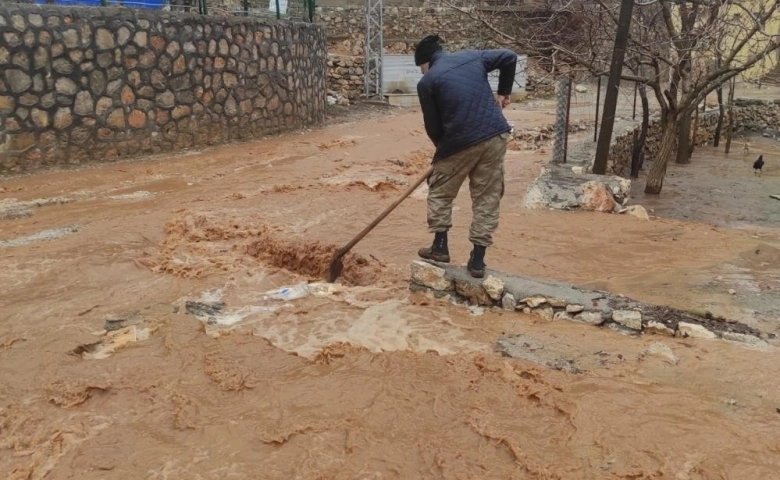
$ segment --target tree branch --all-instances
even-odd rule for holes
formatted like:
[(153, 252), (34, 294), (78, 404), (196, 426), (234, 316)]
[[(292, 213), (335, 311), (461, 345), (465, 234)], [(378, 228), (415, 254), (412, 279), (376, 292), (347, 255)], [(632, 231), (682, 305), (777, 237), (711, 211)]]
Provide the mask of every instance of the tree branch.
[(728, 66), (732, 62), (745, 46), (762, 27), (760, 27), (768, 21), (777, 10), (779, 1), (775, 0), (775, 2), (765, 15), (761, 17), (761, 21), (757, 21), (750, 31), (732, 50), (731, 54), (726, 59), (724, 63)]

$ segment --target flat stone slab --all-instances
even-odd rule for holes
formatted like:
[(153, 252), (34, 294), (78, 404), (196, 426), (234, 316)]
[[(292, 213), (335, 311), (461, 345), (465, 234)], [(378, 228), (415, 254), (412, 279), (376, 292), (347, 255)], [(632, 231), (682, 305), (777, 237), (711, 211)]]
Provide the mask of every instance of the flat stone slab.
[[(411, 288), (430, 290), (438, 297), (449, 295), (456, 300), (472, 305), (501, 308), (505, 310), (532, 313), (548, 321), (568, 320), (598, 326), (602, 326), (627, 334), (654, 334), (705, 339), (722, 339), (754, 346), (766, 345), (761, 332), (747, 325), (709, 315), (703, 316), (667, 307), (651, 305), (606, 292), (586, 289), (565, 283), (505, 273), (488, 269), (483, 279), (472, 278), (465, 267), (415, 259), (411, 265)], [(772, 338), (773, 334), (764, 334), (768, 338)]]
[(605, 293), (580, 289), (564, 283), (545, 281), (518, 275), (511, 275), (490, 269), (486, 270), (485, 279), (474, 279), (464, 267), (441, 264), (436, 264), (444, 270), (445, 278), (451, 279), (456, 284), (466, 284), (477, 290), (491, 277), (501, 280), (504, 285), (504, 293), (509, 293), (515, 298), (518, 305), (535, 307), (550, 306), (549, 302), (558, 303), (554, 300), (561, 300), (566, 303), (562, 306), (571, 305), (583, 306), (585, 310), (609, 311), (608, 298)]

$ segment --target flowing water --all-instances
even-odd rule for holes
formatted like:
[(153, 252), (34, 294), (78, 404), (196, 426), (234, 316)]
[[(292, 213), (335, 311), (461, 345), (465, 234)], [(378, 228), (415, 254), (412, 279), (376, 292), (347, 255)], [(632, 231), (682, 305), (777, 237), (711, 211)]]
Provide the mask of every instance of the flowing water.
[[(72, 478), (224, 479), (229, 478), (339, 479), (434, 478), (457, 479), (771, 479), (780, 476), (780, 384), (776, 375), (780, 354), (773, 344), (759, 350), (717, 341), (625, 336), (611, 331), (489, 310), (469, 309), (407, 289), (408, 263), (430, 238), (425, 229), (424, 187), (407, 200), (353, 250), (339, 285), (321, 284), (323, 270), (335, 247), (346, 243), (425, 170), (431, 151), (417, 112), (371, 117), (310, 132), (175, 156), (48, 172), (1, 181), (0, 206), (23, 203), (29, 214), (0, 220), (0, 476), (11, 479)], [(670, 205), (657, 202), (653, 221), (615, 215), (524, 210), (522, 195), (546, 158), (546, 152), (509, 152), (507, 159), (507, 192), (495, 244), (486, 261), (501, 270), (566, 281), (682, 308), (708, 308), (775, 331), (780, 322), (765, 313), (777, 308), (777, 227), (739, 229), (704, 218), (666, 218)], [(451, 244), (455, 263), (466, 261), (469, 202), (466, 189), (456, 203)], [(309, 296), (287, 302), (269, 298), (268, 291), (310, 279)], [(494, 350), (498, 338), (518, 338), (523, 360), (503, 357)], [(515, 122), (547, 123), (547, 114), (517, 108), (508, 114)], [(577, 368), (560, 369), (557, 358)], [(31, 201), (67, 197), (67, 202)]]

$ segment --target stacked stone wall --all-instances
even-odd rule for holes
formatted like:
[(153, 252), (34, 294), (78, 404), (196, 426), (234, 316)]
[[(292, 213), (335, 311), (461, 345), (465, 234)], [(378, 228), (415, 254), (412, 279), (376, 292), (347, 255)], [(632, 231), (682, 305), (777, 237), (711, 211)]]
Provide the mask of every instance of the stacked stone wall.
[[(478, 7), (476, 3), (460, 2), (466, 6), (463, 13), (437, 0), (386, 0), (383, 4), (383, 26), (384, 54), (412, 54), (416, 43), (427, 34), (438, 33), (445, 41), (445, 50), (454, 51), (466, 48), (492, 48), (506, 46), (497, 41), (495, 33), (468, 12)], [(365, 64), (364, 54), (366, 19), (365, 0), (318, 0), (315, 21), (326, 28), (328, 40), (328, 92), (334, 97), (354, 100), (363, 97)], [(553, 86), (535, 82), (533, 77), (529, 77), (527, 90), (538, 96), (551, 95)], [(210, 5), (226, 10), (240, 8), (242, 0), (210, 0)], [(491, 19), (499, 28), (503, 27), (502, 22), (511, 22), (515, 17), (510, 13), (495, 15)], [(513, 30), (507, 26), (506, 31)]]
[[(437, 33), (445, 40), (445, 50), (454, 51), (466, 48), (492, 48), (500, 46), (494, 41), (493, 33), (472, 17), (448, 7), (420, 6), (386, 6), (383, 11), (384, 37), (384, 54), (413, 54), (416, 43), (428, 34)], [(366, 9), (362, 6), (325, 6), (317, 8), (316, 21), (325, 26), (327, 32), (329, 57), (328, 90), (333, 95), (354, 99), (362, 96), (364, 88), (364, 57)]]
[[(739, 136), (764, 135), (771, 137), (780, 135), (780, 100), (770, 101), (747, 99), (736, 99), (734, 109), (734, 136), (732, 140), (732, 151), (742, 148)], [(630, 169), (633, 144), (633, 129), (629, 129), (623, 134), (616, 137), (610, 150), (609, 165), (609, 173), (626, 176)], [(700, 115), (695, 140), (696, 145), (704, 145), (709, 143), (713, 140), (717, 124), (718, 110), (710, 110)], [(645, 146), (645, 158), (651, 161), (660, 151), (661, 127), (659, 119), (651, 119)], [(728, 121), (726, 116), (722, 132), (721, 143), (725, 145), (725, 138)]]
[(28, 171), (57, 164), (77, 164), (212, 145), (260, 137), (324, 120), (327, 63), (325, 30), (319, 25), (235, 17), (215, 17), (181, 13), (107, 8), (80, 8), (3, 4), (0, 11), (0, 174)]

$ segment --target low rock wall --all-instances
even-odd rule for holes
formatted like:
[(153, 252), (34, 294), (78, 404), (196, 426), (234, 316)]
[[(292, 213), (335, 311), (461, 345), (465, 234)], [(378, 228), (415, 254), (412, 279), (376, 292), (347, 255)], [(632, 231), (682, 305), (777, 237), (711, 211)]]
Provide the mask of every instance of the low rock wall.
[[(780, 100), (770, 101), (743, 99), (736, 99), (734, 110), (734, 136), (732, 140), (732, 148), (741, 148), (738, 137), (765, 134), (769, 136), (777, 136), (780, 131)], [(616, 137), (610, 151), (609, 164), (609, 172), (618, 175), (627, 175), (630, 169), (633, 145), (633, 132), (641, 127), (637, 126)], [(704, 113), (700, 113), (695, 140), (696, 145), (705, 145), (713, 140), (717, 124), (718, 110), (709, 110)], [(654, 117), (650, 122), (644, 153), (646, 159), (652, 159), (659, 152), (661, 135), (660, 119)], [(726, 115), (722, 132), (721, 143), (725, 144), (725, 134), (728, 123)]]
[(422, 261), (413, 261), (410, 267), (411, 289), (430, 291), (437, 297), (448, 296), (455, 301), (479, 307), (501, 308), (506, 311), (537, 315), (547, 321), (573, 321), (612, 329), (626, 334), (658, 334), (671, 336), (726, 340), (758, 346), (767, 344), (763, 338), (774, 338), (774, 334), (762, 333), (752, 327), (720, 318), (715, 318), (709, 313), (696, 314), (659, 306), (654, 306), (604, 292), (587, 290), (566, 284), (488, 271), (485, 279), (475, 279), (462, 267)]

